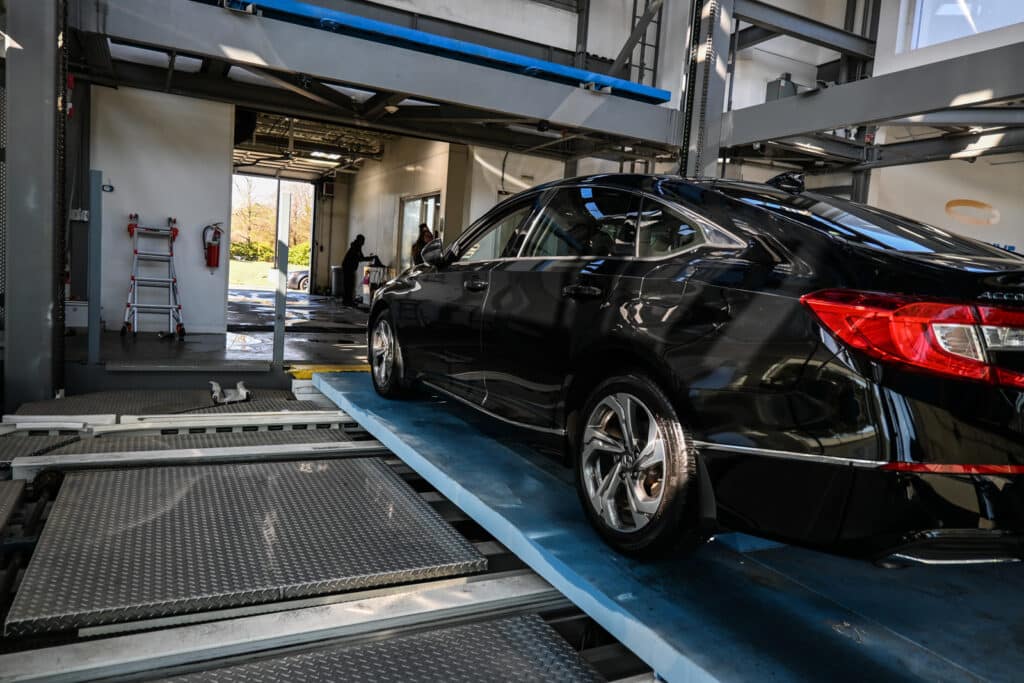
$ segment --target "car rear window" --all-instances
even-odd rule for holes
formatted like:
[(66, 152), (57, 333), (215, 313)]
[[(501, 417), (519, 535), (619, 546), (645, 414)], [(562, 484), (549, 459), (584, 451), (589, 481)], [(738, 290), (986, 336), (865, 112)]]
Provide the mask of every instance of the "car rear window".
[(758, 207), (846, 241), (876, 249), (906, 253), (939, 254), (1007, 257), (1008, 251), (888, 212), (837, 198), (808, 192), (799, 195), (748, 188), (718, 186), (719, 190), (731, 197), (749, 205)]

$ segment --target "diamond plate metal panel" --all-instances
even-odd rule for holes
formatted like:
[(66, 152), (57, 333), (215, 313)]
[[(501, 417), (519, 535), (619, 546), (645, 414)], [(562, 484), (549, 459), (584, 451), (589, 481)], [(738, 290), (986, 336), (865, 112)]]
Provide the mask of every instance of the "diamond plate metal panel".
[(250, 401), (205, 407), (186, 411), (190, 414), (211, 414), (257, 412), (270, 412), (287, 411), (291, 412), (306, 411), (324, 411), (324, 406), (320, 403), (309, 401), (289, 400), (282, 398), (275, 398), (259, 396)]
[(17, 435), (0, 437), (0, 466), (9, 465), (14, 458), (41, 455), (58, 449), (64, 446), (78, 441), (79, 437), (75, 435), (52, 435), (30, 436)]
[(214, 682), (291, 683), (303, 681), (436, 681), (448, 683), (476, 683), (480, 681), (566, 682), (604, 680), (560, 636), (537, 615), (521, 616), (439, 629), (356, 645), (336, 645), (276, 656), (243, 664), (189, 674), (164, 680), (186, 683)]
[(55, 449), (52, 454), (84, 454), (185, 449), (298, 444), (353, 440), (342, 429), (311, 429), (252, 432), (232, 432), (165, 435), (112, 435), (83, 439), (79, 442)]
[(19, 480), (8, 480), (6, 481), (0, 481), (0, 531), (5, 527), (16, 506), (19, 501), (24, 488), (25, 481)]
[[(194, 412), (214, 408), (209, 388), (192, 390), (125, 390), (98, 392), (67, 397), (63, 399), (28, 403), (19, 407), (16, 414), (29, 415), (74, 415), (107, 414), (128, 415), (173, 414)], [(252, 407), (256, 401), (285, 401), (297, 404), (289, 390), (257, 389), (253, 391), (253, 401), (235, 406), (248, 405), (248, 411), (261, 410)]]
[(373, 458), (135, 469), (78, 473), (67, 476), (6, 620), (5, 632), (11, 635), (67, 629), (271, 601), (295, 596), (369, 587), (483, 571), (487, 561), (384, 464)]

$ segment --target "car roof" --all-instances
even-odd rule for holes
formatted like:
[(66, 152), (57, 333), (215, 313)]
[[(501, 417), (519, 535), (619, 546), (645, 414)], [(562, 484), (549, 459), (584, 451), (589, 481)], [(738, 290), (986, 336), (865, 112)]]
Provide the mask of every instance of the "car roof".
[(695, 179), (673, 174), (603, 173), (584, 175), (553, 181), (536, 186), (530, 191), (553, 189), (564, 186), (569, 187), (581, 184), (592, 184), (631, 190), (640, 191), (654, 186), (660, 181), (670, 181), (721, 194), (720, 190), (726, 189), (785, 195), (790, 193), (768, 184), (752, 182), (721, 179)]

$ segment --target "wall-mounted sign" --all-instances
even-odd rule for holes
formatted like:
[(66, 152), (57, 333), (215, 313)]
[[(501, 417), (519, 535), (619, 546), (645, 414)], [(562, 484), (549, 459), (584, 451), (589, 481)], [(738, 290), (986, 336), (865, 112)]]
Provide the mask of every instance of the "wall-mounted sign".
[(948, 216), (963, 224), (975, 226), (989, 226), (999, 224), (1001, 217), (1000, 211), (986, 202), (970, 199), (952, 199), (945, 204), (945, 211)]

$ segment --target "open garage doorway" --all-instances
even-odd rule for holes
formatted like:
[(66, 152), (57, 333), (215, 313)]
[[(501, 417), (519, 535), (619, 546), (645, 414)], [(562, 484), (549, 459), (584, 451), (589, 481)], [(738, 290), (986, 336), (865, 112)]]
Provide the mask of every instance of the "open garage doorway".
[(274, 264), (279, 198), (283, 196), (290, 196), (288, 251), (288, 289), (308, 293), (314, 204), (313, 184), (304, 182), (241, 174), (235, 174), (233, 178), (229, 272), (229, 290), (273, 291), (276, 287)]

